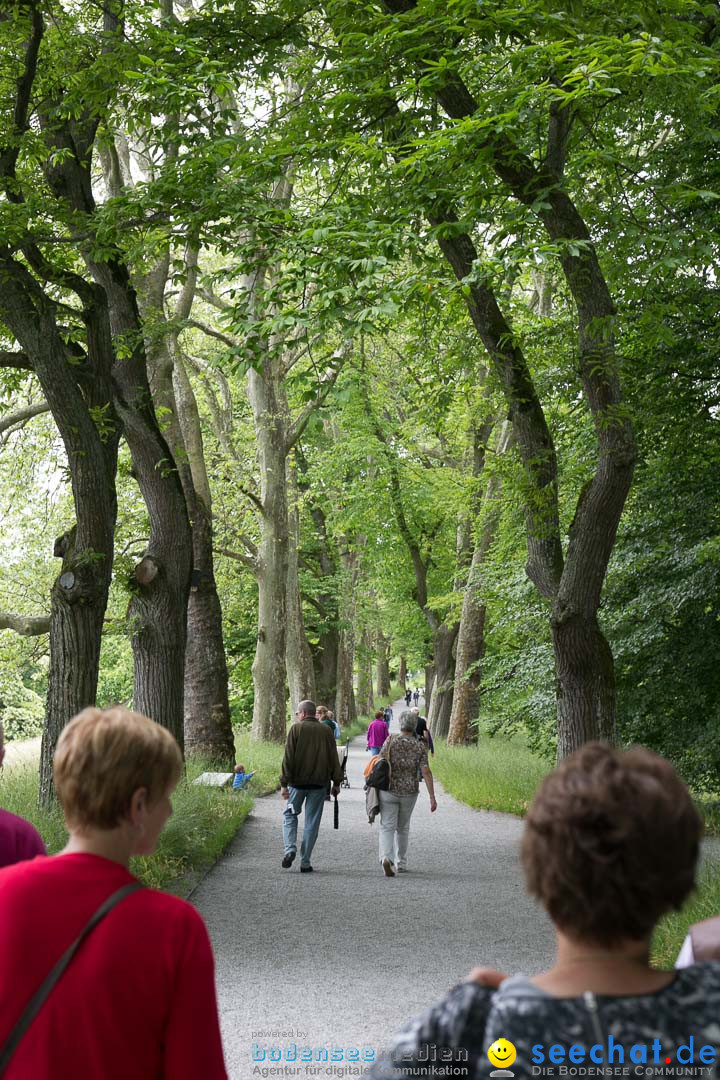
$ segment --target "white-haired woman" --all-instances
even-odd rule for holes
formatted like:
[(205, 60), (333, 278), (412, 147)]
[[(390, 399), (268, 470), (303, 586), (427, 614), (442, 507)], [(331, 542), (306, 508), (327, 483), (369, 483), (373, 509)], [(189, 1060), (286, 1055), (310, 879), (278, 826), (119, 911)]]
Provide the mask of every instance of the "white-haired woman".
[(389, 761), (391, 777), (388, 791), (380, 791), (381, 828), (379, 842), (379, 853), (381, 866), (386, 877), (394, 877), (396, 872), (407, 873), (407, 856), (410, 821), (419, 793), (418, 774), (422, 774), (429, 794), (431, 813), (437, 809), (433, 778), (428, 763), (426, 742), (415, 739), (416, 717), (410, 710), (404, 710), (399, 719), (400, 735), (392, 735), (385, 742), (379, 755)]

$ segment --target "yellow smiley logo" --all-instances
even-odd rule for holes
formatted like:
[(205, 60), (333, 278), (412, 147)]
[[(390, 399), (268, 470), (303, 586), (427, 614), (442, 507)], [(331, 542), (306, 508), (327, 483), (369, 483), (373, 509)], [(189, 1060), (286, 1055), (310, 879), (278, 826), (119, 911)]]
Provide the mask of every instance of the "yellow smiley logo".
[(517, 1055), (515, 1046), (507, 1040), (502, 1038), (495, 1041), (488, 1049), (488, 1057), (491, 1064), (500, 1068), (508, 1068), (515, 1060)]

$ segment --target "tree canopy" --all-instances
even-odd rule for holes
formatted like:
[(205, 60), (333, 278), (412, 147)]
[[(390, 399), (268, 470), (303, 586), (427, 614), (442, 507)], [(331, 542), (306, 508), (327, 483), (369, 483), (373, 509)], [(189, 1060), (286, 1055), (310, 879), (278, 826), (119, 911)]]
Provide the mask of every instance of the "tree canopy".
[(0, 13), (0, 522), (6, 557), (0, 571), (0, 717), (18, 733), (38, 731), (44, 701), (43, 796), (50, 797), (50, 763), (56, 737), (73, 712), (91, 702), (133, 701), (196, 750), (230, 761), (233, 723), (251, 724), (257, 738), (282, 739), (296, 700), (310, 695), (334, 705), (342, 724), (372, 705), (372, 679), (386, 697), (388, 672), (424, 671), (431, 728), (454, 742), (471, 741), (479, 731), (524, 731), (540, 751), (562, 756), (592, 737), (642, 742), (670, 755), (693, 784), (720, 788), (718, 448), (718, 4), (687, 0), (658, 4), (508, 5), (412, 0), (235, 3), (218, 0), (22, 0)]

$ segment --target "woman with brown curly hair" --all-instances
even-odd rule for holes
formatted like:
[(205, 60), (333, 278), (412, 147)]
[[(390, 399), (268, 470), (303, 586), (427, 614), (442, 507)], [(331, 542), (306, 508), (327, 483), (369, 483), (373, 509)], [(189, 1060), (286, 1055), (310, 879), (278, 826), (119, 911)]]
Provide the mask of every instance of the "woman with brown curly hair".
[(659, 970), (650, 965), (651, 934), (663, 913), (679, 909), (693, 888), (702, 824), (685, 786), (669, 762), (642, 748), (624, 752), (593, 742), (560, 764), (542, 783), (528, 815), (523, 843), (523, 860), (528, 890), (542, 903), (554, 924), (557, 942), (556, 961), (548, 972), (530, 978), (477, 969), (442, 1001), (406, 1027), (392, 1042), (386, 1061), (377, 1063), (370, 1075), (375, 1078), (412, 1076), (422, 1061), (453, 1059), (427, 1057), (432, 1047), (469, 1063), (468, 1076), (486, 1076), (491, 1063), (510, 1067), (515, 1078), (545, 1075), (678, 1075), (717, 1075), (720, 1049), (720, 965), (698, 965), (679, 972)]

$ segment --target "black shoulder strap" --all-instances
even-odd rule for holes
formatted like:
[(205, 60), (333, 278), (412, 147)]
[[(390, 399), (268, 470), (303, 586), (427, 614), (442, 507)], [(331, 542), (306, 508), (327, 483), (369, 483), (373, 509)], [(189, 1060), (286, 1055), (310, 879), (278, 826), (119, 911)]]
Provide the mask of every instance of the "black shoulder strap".
[(94, 913), (79, 935), (63, 954), (30, 1000), (8, 1037), (0, 1052), (0, 1076), (4, 1073), (21, 1040), (41, 1009), (53, 989), (72, 960), (82, 943), (105, 916), (118, 904), (130, 894), (144, 887), (140, 882), (133, 882), (124, 886), (112, 894)]

